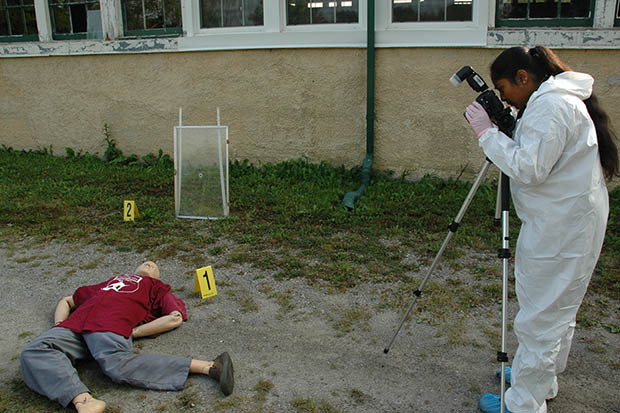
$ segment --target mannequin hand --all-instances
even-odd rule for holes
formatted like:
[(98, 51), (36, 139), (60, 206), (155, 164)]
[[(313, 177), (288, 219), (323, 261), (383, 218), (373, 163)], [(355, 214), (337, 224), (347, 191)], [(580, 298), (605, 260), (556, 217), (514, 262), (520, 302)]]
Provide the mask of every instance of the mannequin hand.
[(487, 113), (479, 102), (474, 102), (467, 107), (466, 111), (465, 116), (472, 128), (479, 138), (485, 133), (488, 129), (494, 127)]

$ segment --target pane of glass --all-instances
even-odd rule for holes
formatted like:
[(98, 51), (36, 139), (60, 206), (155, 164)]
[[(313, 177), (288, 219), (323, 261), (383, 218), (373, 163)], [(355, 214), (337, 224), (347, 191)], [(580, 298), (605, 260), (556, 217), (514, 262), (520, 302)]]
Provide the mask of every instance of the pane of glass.
[(87, 32), (87, 15), (86, 6), (83, 4), (76, 4), (70, 6), (71, 20), (73, 29), (73, 33), (83, 33)]
[(206, 28), (222, 27), (222, 23), (221, 18), (222, 18), (221, 9), (221, 5), (220, 0), (201, 0), (201, 27)]
[(445, 0), (425, 0), (420, 2), (420, 21), (445, 21)]
[(473, 0), (447, 0), (447, 11), (446, 9), (447, 16), (446, 21), (472, 21), (472, 6)]
[(243, 26), (243, 13), (242, 0), (228, 0), (223, 2), (223, 13), (224, 17), (223, 22), (223, 27), (236, 27)]
[(346, 23), (358, 23), (359, 19), (359, 0), (344, 0), (322, 1), (296, 0), (288, 0), (287, 5), (287, 25), (315, 24)]
[(263, 26), (264, 22), (263, 0), (245, 0), (245, 19), (244, 23), (248, 26)]
[(553, 0), (530, 0), (530, 13), (529, 17), (534, 19), (539, 18), (554, 18), (558, 17), (558, 3)]
[(163, 28), (163, 11), (162, 7), (161, 0), (145, 0), (145, 7), (146, 25), (145, 29), (152, 29)]
[[(0, 9), (0, 36), (6, 36), (10, 35), (9, 26), (10, 28), (10, 22), (9, 18), (8, 13), (5, 9)], [(0, 5), (4, 5), (4, 2), (0, 2)]]
[(527, 1), (519, 0), (501, 0), (498, 11), (499, 18), (505, 19), (512, 18), (526, 18), (527, 14)]
[(333, 3), (337, 3), (336, 12), (336, 23), (358, 23), (359, 21), (358, 11), (359, 11), (359, 0), (349, 1), (345, 1), (341, 0)]
[(175, 157), (177, 167), (175, 185), (177, 196), (176, 205), (177, 215), (181, 217), (204, 218), (215, 218), (229, 215), (226, 204), (227, 198), (227, 183), (226, 166), (228, 162), (225, 143), (227, 134), (227, 127), (175, 127), (176, 140)]
[(561, 5), (561, 17), (590, 17), (590, 0), (562, 0)]
[(287, 25), (297, 25), (310, 24), (310, 13), (308, 8), (307, 1), (303, 0), (290, 0), (287, 4)]
[(125, 10), (126, 25), (125, 30), (141, 30), (145, 29), (144, 25), (143, 16), (142, 0), (127, 0), (123, 3)]
[(418, 0), (393, 0), (392, 9), (392, 22), (415, 22), (419, 21), (418, 8)]
[(11, 32), (12, 35), (22, 35), (26, 34), (25, 31), (25, 27), (24, 22), (22, 16), (22, 12), (21, 8), (12, 8), (8, 9), (10, 22)]
[(311, 9), (312, 13), (312, 23), (314, 24), (335, 23), (335, 1), (325, 1), (323, 2), (310, 2), (314, 5)]
[(54, 22), (54, 32), (62, 34), (71, 33), (71, 29), (69, 15), (69, 9), (61, 5), (53, 6)]
[(25, 10), (26, 23), (27, 33), (30, 34), (37, 34), (38, 30), (36, 22), (36, 16), (35, 12), (34, 7), (26, 7)]
[(182, 27), (181, 8), (181, 0), (165, 0), (165, 27)]

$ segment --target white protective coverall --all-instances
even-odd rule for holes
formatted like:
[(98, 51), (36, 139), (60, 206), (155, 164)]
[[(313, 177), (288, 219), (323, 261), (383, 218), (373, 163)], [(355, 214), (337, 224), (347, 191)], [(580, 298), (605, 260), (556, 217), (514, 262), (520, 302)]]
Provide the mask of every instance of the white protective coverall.
[(509, 177), (513, 202), (522, 224), (516, 247), (515, 262), (516, 293), (520, 309), (514, 321), (514, 329), (519, 345), (512, 364), (511, 387), (506, 391), (505, 402), (509, 412), (547, 412), (546, 400), (557, 396), (557, 375), (564, 371), (575, 326), (576, 314), (584, 296), (602, 247), (609, 209), (608, 195), (599, 157), (596, 131), (583, 100), (591, 96), (593, 78), (585, 73), (564, 72), (543, 82), (531, 96), (511, 139), (495, 128), (488, 129), (478, 141), (489, 159)]

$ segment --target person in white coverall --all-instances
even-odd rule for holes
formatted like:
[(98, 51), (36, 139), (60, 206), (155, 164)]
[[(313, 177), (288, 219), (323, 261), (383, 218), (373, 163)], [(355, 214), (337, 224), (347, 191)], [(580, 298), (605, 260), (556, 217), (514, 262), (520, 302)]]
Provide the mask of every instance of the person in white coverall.
[[(480, 104), (475, 102), (467, 108), (466, 117), (479, 138), (479, 144), (488, 158), (509, 177), (513, 203), (522, 224), (516, 247), (514, 272), (519, 310), (514, 321), (514, 331), (519, 342), (510, 373), (510, 387), (505, 394), (505, 407), (508, 412), (547, 412), (546, 400), (554, 398), (558, 392), (557, 376), (565, 369), (576, 322), (576, 315), (585, 294), (603, 244), (609, 208), (608, 195), (605, 180), (618, 176), (618, 154), (608, 117), (592, 94), (593, 78), (587, 74), (574, 72), (549, 49), (542, 47), (531, 48), (515, 47), (504, 51), (491, 66), (492, 82), (504, 101), (519, 110), (513, 140), (498, 130)], [(485, 412), (500, 412), (500, 396), (485, 393), (480, 399), (479, 406)]]

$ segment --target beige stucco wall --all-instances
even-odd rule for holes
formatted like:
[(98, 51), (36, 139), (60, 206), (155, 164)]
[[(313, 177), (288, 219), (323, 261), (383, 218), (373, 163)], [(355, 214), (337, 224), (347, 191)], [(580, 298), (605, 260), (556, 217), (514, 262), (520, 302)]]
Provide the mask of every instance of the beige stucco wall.
[[(216, 107), (220, 107), (222, 124), (230, 126), (231, 158), (266, 163), (302, 157), (349, 167), (361, 164), (366, 148), (366, 53), (364, 49), (277, 49), (270, 50), (37, 57), (0, 59), (0, 143), (17, 149), (53, 146), (55, 153), (64, 154), (64, 147), (103, 154), (105, 147), (102, 129), (105, 121), (122, 152), (142, 155), (162, 149), (171, 154), (173, 150), (173, 126), (178, 125), (178, 109), (182, 106), (185, 125), (212, 125), (216, 123)], [(462, 114), (465, 108), (477, 95), (466, 83), (455, 89), (447, 79), (463, 65), (471, 65), (489, 81), (488, 67), (499, 49), (440, 48), (397, 48), (376, 50), (376, 103), (375, 168), (409, 172), (413, 178), (429, 173), (456, 177), (464, 168), (468, 176), (478, 172), (484, 158)], [(559, 55), (575, 69), (591, 73), (596, 77), (595, 89), (614, 122), (616, 129), (620, 131), (620, 50), (558, 50)]]

